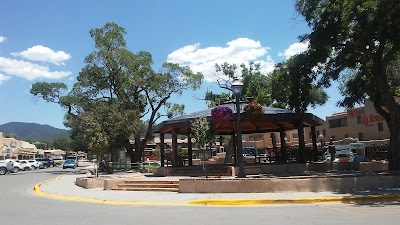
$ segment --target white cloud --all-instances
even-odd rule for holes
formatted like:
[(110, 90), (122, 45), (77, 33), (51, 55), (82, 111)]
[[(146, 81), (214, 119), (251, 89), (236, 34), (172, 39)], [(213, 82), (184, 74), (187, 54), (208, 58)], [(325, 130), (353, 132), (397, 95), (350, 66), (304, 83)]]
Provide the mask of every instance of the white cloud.
[(11, 55), (15, 56), (19, 56), (26, 59), (33, 61), (49, 62), (54, 64), (57, 65), (65, 65), (64, 61), (68, 60), (72, 57), (69, 54), (62, 51), (58, 51), (56, 52), (49, 48), (41, 45), (36, 45), (24, 51), (11, 53)]
[(10, 79), (12, 78), (10, 76), (6, 76), (0, 73), (0, 85), (5, 81), (6, 81)]
[(24, 78), (30, 80), (41, 78), (52, 79), (58, 79), (69, 76), (72, 73), (68, 71), (50, 71), (49, 67), (39, 65), (29, 62), (18, 60), (8, 58), (0, 57), (0, 71), (10, 76), (16, 76)]
[(282, 56), (286, 57), (286, 59), (290, 58), (290, 57), (300, 53), (303, 52), (308, 49), (309, 43), (309, 41), (304, 41), (306, 42), (299, 42), (291, 44), (284, 52), (285, 53), (280, 52), (279, 51), (278, 56)]
[(0, 36), (0, 43), (4, 42), (7, 38), (3, 36)]
[(215, 71), (215, 64), (221, 64), (225, 62), (238, 64), (238, 73), (240, 68), (239, 65), (243, 63), (247, 64), (248, 62), (253, 61), (261, 64), (261, 71), (265, 74), (272, 71), (274, 68), (275, 63), (271, 57), (267, 55), (269, 47), (263, 47), (260, 42), (247, 38), (238, 38), (227, 43), (225, 47), (212, 47), (200, 48), (200, 43), (195, 44), (182, 47), (169, 54), (167, 61), (170, 62), (178, 63), (183, 66), (189, 66), (194, 72), (202, 72), (206, 81), (212, 82), (216, 80)]

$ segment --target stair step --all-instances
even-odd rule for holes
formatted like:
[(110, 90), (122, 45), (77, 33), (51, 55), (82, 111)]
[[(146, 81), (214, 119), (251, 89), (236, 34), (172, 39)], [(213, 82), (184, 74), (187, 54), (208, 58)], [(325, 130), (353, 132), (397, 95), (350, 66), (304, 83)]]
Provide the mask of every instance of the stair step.
[(125, 184), (120, 184), (119, 183), (118, 188), (179, 188), (179, 184), (158, 184), (152, 183), (154, 184), (137, 183), (134, 184), (130, 183), (123, 183)]
[(116, 188), (111, 190), (118, 190), (122, 191), (120, 190), (127, 191), (155, 191), (160, 192), (158, 191), (173, 192), (178, 192), (179, 190), (179, 188)]
[(175, 180), (125, 180), (125, 184), (139, 184), (137, 183), (142, 184), (179, 184), (179, 181)]

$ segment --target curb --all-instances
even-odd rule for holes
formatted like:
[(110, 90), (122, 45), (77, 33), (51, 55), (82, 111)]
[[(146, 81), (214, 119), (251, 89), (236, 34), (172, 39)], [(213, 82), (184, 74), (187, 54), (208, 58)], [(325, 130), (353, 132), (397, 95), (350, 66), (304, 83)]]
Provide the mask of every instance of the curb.
[(33, 189), (34, 194), (45, 197), (62, 200), (81, 202), (94, 203), (106, 204), (111, 205), (180, 205), (185, 204), (187, 203), (171, 202), (143, 202), (127, 201), (105, 200), (99, 199), (85, 198), (69, 196), (53, 194), (47, 193), (42, 191), (40, 187), (42, 185), (52, 181), (59, 180), (64, 174), (53, 179), (47, 180), (39, 183), (34, 186)]
[(204, 205), (227, 206), (240, 206), (263, 205), (286, 204), (303, 204), (326, 203), (353, 203), (370, 202), (391, 201), (400, 200), (400, 194), (389, 194), (387, 195), (377, 195), (355, 196), (349, 196), (331, 197), (309, 198), (280, 199), (209, 199), (193, 201), (186, 203), (192, 205)]
[(178, 205), (219, 206), (249, 206), (283, 204), (302, 204), (325, 203), (351, 203), (370, 202), (391, 201), (400, 200), (400, 194), (373, 195), (357, 196), (324, 197), (316, 198), (305, 198), (283, 199), (207, 199), (184, 202), (146, 202), (126, 201), (106, 200), (89, 198), (85, 198), (61, 195), (54, 194), (43, 192), (40, 187), (42, 185), (62, 178), (64, 174), (53, 179), (47, 180), (39, 183), (34, 186), (33, 189), (34, 194), (45, 197), (62, 200), (81, 202), (94, 203), (113, 205), (171, 205), (169, 206)]

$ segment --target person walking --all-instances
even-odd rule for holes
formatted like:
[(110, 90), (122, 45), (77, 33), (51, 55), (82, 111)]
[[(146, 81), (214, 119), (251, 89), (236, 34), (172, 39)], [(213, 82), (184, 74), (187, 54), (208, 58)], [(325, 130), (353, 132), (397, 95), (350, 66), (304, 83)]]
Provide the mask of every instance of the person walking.
[(330, 138), (329, 147), (328, 145), (330, 156), (331, 154), (331, 161), (333, 162), (335, 157), (336, 151), (334, 144), (334, 138), (332, 138), (334, 137)]

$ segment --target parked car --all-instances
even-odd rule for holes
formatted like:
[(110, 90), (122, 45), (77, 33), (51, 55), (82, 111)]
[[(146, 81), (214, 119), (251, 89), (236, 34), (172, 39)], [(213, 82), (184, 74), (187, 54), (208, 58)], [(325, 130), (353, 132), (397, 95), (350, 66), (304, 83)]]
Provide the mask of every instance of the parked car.
[(13, 163), (13, 168), (12, 172), (14, 173), (18, 173), (20, 170), (24, 170), (23, 165), (16, 160), (11, 160)]
[(43, 163), (39, 161), (34, 160), (36, 159), (32, 159), (27, 161), (32, 164), (35, 168), (36, 169), (43, 169), (44, 167)]
[(333, 162), (349, 162), (350, 160), (350, 156), (346, 154), (340, 154), (336, 155), (336, 157)]
[(40, 169), (44, 168), (43, 164), (41, 162), (31, 159), (27, 160), (18, 160), (17, 162), (21, 163), (23, 166), (24, 170), (33, 170), (37, 169), (41, 168)]
[(367, 162), (369, 161), (367, 157), (364, 155), (353, 155), (350, 160), (350, 162)]
[(65, 160), (63, 165), (63, 169), (70, 168), (71, 168), (75, 169), (78, 165), (77, 166), (77, 161), (73, 159), (68, 159), (66, 160)]
[(54, 161), (52, 159), (48, 158), (35, 158), (35, 160), (42, 163), (44, 167), (44, 168), (53, 167), (54, 165)]
[(371, 160), (376, 161), (380, 161), (389, 159), (388, 158), (388, 151), (386, 150), (377, 150), (379, 151), (375, 151), (372, 156), (371, 159)]
[(66, 160), (75, 160), (77, 166), (79, 166), (79, 157), (77, 156), (68, 156), (67, 155)]
[(31, 170), (35, 168), (31, 166), (33, 166), (32, 164), (27, 161), (29, 160), (16, 160), (16, 162), (20, 164), (21, 171), (22, 170), (26, 171), (27, 170)]
[(10, 160), (0, 160), (0, 175), (4, 175), (7, 174), (7, 173), (12, 171), (14, 167), (13, 162)]
[(53, 165), (55, 166), (59, 166), (63, 164), (63, 158), (60, 156), (56, 156), (50, 159), (53, 161)]

